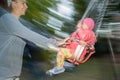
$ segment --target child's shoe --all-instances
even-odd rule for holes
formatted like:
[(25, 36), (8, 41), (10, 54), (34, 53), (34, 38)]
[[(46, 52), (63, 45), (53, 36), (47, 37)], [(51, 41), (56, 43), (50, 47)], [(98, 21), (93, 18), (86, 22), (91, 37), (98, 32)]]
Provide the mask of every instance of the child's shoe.
[(46, 72), (46, 74), (47, 74), (51, 76), (56, 75), (54, 74), (59, 74), (65, 71), (65, 68), (63, 67), (61, 68), (55, 67), (51, 69)]

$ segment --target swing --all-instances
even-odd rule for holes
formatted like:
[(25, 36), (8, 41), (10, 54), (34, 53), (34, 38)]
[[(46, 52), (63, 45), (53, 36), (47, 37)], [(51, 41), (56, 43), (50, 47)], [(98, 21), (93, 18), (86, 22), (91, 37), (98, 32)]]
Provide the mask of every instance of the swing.
[(84, 47), (80, 45), (78, 45), (73, 56), (73, 59), (67, 59), (66, 61), (70, 62), (71, 63), (72, 63), (77, 66), (81, 64), (86, 62), (91, 56), (91, 55), (95, 53), (95, 49), (90, 47), (93, 47), (89, 45), (88, 45)]

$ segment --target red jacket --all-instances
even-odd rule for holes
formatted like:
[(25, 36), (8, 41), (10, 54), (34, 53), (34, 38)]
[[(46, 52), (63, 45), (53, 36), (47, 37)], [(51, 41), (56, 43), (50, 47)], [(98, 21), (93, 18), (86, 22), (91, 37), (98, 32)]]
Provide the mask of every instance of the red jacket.
[(73, 54), (75, 51), (78, 44), (79, 43), (75, 41), (74, 43), (74, 41), (75, 39), (84, 41), (89, 45), (94, 45), (96, 38), (94, 32), (92, 30), (88, 30), (81, 28), (78, 29), (70, 35), (70, 41), (69, 39), (67, 46), (66, 44), (66, 48), (70, 49), (70, 52)]

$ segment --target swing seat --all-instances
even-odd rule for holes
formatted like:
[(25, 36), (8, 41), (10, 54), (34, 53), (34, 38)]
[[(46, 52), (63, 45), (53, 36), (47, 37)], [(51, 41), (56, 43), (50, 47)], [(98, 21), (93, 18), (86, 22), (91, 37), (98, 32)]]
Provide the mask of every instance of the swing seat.
[(66, 61), (70, 62), (71, 63), (72, 63), (77, 66), (81, 64), (86, 62), (91, 56), (91, 55), (95, 53), (95, 49), (92, 49), (90, 45), (85, 46), (87, 47), (83, 47), (79, 45), (78, 45), (73, 56), (73, 59), (67, 59)]

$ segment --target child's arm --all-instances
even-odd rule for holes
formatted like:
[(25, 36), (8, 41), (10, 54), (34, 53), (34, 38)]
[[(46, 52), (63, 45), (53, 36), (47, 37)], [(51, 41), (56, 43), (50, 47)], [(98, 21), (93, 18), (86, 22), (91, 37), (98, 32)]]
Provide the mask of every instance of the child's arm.
[(79, 43), (79, 44), (84, 47), (88, 44), (84, 41), (80, 40)]

